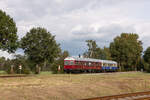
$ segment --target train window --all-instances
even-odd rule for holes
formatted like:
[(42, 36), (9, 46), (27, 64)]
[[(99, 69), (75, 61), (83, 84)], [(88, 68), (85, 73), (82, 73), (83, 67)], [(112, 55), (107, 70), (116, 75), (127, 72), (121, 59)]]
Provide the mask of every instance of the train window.
[(94, 62), (91, 62), (91, 66), (95, 66)]
[(97, 67), (98, 66), (101, 64), (97, 63)]
[(78, 62), (78, 65), (80, 65), (80, 62)]
[(103, 66), (106, 66), (106, 63), (103, 63)]
[(89, 62), (89, 66), (92, 66), (92, 64), (93, 63)]
[(96, 66), (99, 66), (100, 65), (97, 61), (96, 64)]
[(82, 65), (84, 65), (84, 62), (81, 62)]
[(75, 65), (78, 65), (78, 61), (77, 62), (76, 60)]
[(65, 65), (69, 65), (69, 61), (65, 61)]
[(96, 66), (99, 66), (99, 63), (96, 63)]
[(86, 66), (89, 66), (89, 64), (90, 63), (86, 62)]
[(99, 63), (100, 66), (102, 66), (102, 63)]
[(74, 62), (72, 61), (70, 61), (70, 65), (74, 65)]
[(83, 62), (80, 62), (80, 65), (83, 65)]

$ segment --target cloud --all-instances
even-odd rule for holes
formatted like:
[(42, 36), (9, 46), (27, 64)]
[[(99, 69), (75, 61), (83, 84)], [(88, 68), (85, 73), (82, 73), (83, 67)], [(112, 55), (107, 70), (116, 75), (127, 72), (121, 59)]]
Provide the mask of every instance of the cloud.
[(11, 59), (13, 58), (14, 54), (9, 54), (8, 52), (0, 50), (0, 57), (3, 57)]
[(33, 27), (44, 27), (50, 31), (54, 35), (56, 35), (56, 39), (58, 43), (60, 43), (63, 50), (69, 50), (71, 53), (71, 55), (78, 55), (78, 52), (82, 52), (86, 51), (82, 47), (86, 48), (85, 40), (89, 39), (93, 39), (97, 41), (97, 44), (101, 47), (108, 46), (112, 39), (123, 32), (135, 32), (139, 34), (140, 38), (143, 42), (144, 49), (149, 46), (150, 40), (148, 39), (150, 36), (149, 32), (150, 22), (149, 17), (150, 19), (150, 13), (148, 13), (150, 8), (150, 0), (123, 0), (125, 1), (119, 0), (43, 0), (45, 1), (37, 0), (29, 0), (31, 1), (25, 0), (0, 0), (0, 8), (8, 13), (12, 17), (13, 17), (16, 22), (18, 28), (18, 32), (19, 38), (22, 38), (26, 33), (28, 31)]
[(73, 35), (73, 39), (77, 41), (80, 41), (88, 39), (92, 39), (97, 40), (98, 43), (100, 41), (101, 42), (105, 40), (109, 40), (107, 41), (111, 40), (109, 41), (113, 40), (113, 38), (122, 33), (136, 33), (136, 29), (135, 31), (134, 26), (127, 26), (116, 24), (109, 24), (111, 25), (102, 26), (98, 28), (94, 29), (94, 28), (90, 26), (86, 27), (80, 27), (78, 30), (78, 26), (74, 28), (73, 29), (72, 33)]

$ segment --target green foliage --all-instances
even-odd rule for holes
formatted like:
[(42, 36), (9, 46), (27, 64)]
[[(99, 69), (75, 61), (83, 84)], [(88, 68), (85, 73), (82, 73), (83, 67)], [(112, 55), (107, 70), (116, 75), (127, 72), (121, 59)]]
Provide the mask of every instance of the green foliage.
[(143, 57), (145, 61), (146, 62), (150, 64), (150, 47), (148, 47), (144, 53), (144, 56)]
[(4, 12), (1, 10), (0, 11), (0, 49), (5, 50), (9, 52), (15, 52), (16, 48), (17, 50), (18, 44), (17, 39), (18, 41), (17, 30), (16, 25), (12, 18)]
[(109, 50), (110, 49), (106, 47), (102, 48), (99, 48), (97, 44), (96, 45), (96, 41), (92, 40), (86, 40), (88, 48), (88, 51), (83, 54), (84, 57), (88, 58), (92, 58), (101, 59), (106, 60), (104, 59), (110, 60), (111, 59), (111, 55)]
[(112, 60), (111, 53), (110, 54), (110, 49), (106, 47), (105, 46), (102, 50), (105, 56), (104, 61), (105, 59), (108, 60)]
[(97, 47), (96, 41), (92, 40), (86, 40), (88, 48), (88, 51), (84, 53), (84, 57), (91, 58), (97, 58), (97, 54), (98, 46)]
[[(54, 74), (59, 73), (64, 73), (63, 68), (64, 70), (63, 66), (64, 68), (64, 59), (69, 56), (69, 52), (67, 51), (63, 51), (65, 52), (62, 52), (60, 56), (56, 59), (52, 65), (51, 69)], [(60, 66), (60, 71), (59, 69)]]
[(148, 47), (144, 53), (143, 57), (146, 64), (145, 66), (146, 66), (145, 70), (146, 68), (146, 71), (150, 72), (150, 47)]
[(143, 49), (142, 46), (142, 42), (137, 39), (139, 38), (137, 34), (129, 33), (130, 34), (126, 33), (122, 33), (121, 36), (117, 36), (114, 40), (110, 45), (110, 49), (111, 55), (113, 59), (114, 60), (118, 62), (120, 66), (121, 69), (122, 67), (121, 71), (122, 69), (125, 70), (136, 70), (137, 65), (141, 58), (141, 54)]
[(40, 67), (45, 66), (46, 66), (46, 62), (52, 63), (53, 62), (55, 58), (57, 58), (60, 53), (60, 49), (59, 44), (57, 44), (55, 40), (55, 36), (52, 36), (51, 33), (46, 30), (46, 29), (38, 27), (39, 28), (33, 28), (29, 31), (31, 32), (27, 32), (26, 36), (24, 36), (21, 40), (21, 47), (24, 51), (27, 56), (29, 57), (30, 61), (31, 61), (37, 64), (38, 65), (34, 66), (36, 70), (37, 67), (36, 66)]
[[(20, 73), (21, 72), (21, 74), (29, 74), (31, 73), (31, 71), (28, 65), (27, 60), (25, 56), (17, 55), (16, 54), (16, 58), (11, 60), (7, 60), (5, 64), (5, 69), (7, 73), (12, 74), (20, 74)], [(22, 68), (21, 71), (20, 71), (19, 67), (21, 64)]]
[(5, 61), (6, 61), (5, 57), (0, 57), (0, 70), (4, 70)]

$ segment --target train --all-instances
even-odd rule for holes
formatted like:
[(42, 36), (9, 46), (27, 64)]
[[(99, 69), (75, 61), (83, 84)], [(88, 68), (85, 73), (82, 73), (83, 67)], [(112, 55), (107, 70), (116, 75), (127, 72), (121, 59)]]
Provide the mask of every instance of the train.
[(118, 71), (118, 69), (117, 62), (109, 60), (104, 60), (89, 58), (72, 57), (71, 57), (66, 57), (64, 60), (64, 72), (68, 73), (77, 72), (114, 72)]

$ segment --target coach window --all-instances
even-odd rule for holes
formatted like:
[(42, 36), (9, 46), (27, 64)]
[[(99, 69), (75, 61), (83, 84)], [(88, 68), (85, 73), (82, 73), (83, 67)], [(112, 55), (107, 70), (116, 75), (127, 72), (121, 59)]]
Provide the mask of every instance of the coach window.
[(89, 66), (89, 64), (90, 63), (86, 62), (86, 66)]
[(97, 66), (97, 62), (96, 63), (95, 61), (94, 66)]
[(99, 66), (99, 64), (100, 63), (96, 62), (96, 66)]
[(106, 66), (106, 63), (103, 63), (103, 66)]
[(78, 61), (75, 61), (75, 65), (78, 65)]
[(110, 64), (111, 67), (113, 67), (113, 64)]
[(70, 65), (74, 65), (74, 62), (72, 61), (70, 61)]
[(83, 67), (83, 62), (81, 60), (81, 64)]
[(80, 60), (78, 63), (79, 67), (81, 64)]
[(100, 66), (103, 66), (103, 63), (99, 63)]
[(84, 62), (85, 67), (86, 66), (86, 62)]
[(93, 63), (89, 62), (89, 66), (92, 66), (92, 64)]

